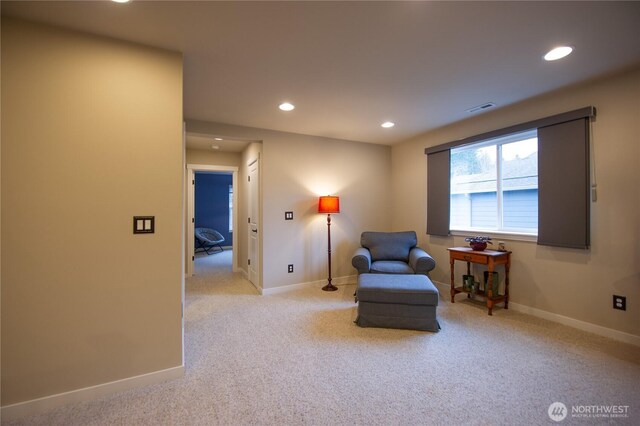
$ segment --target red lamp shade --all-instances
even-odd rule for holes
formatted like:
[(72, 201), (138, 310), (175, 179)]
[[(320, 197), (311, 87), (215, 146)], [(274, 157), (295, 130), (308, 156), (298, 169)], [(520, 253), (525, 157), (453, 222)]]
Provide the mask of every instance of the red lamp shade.
[(340, 213), (339, 197), (335, 196), (320, 196), (318, 204), (318, 213), (324, 213), (328, 214), (335, 213)]

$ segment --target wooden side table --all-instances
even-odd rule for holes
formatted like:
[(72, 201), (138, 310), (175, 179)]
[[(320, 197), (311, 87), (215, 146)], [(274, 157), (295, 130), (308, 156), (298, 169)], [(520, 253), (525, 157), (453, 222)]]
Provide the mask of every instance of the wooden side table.
[[(461, 293), (471, 293), (462, 286), (456, 287), (455, 282), (454, 265), (456, 260), (467, 261), (467, 275), (471, 275), (471, 263), (478, 264), (487, 265), (488, 271), (486, 291), (478, 291), (476, 294), (486, 297), (488, 315), (492, 315), (492, 310), (495, 303), (504, 302), (505, 309), (508, 309), (509, 292), (509, 280), (510, 258), (511, 251), (506, 251), (502, 252), (493, 250), (475, 251), (468, 247), (455, 247), (446, 249), (450, 252), (451, 288), (451, 303), (455, 303), (454, 299), (456, 294)], [(505, 269), (505, 290), (504, 295), (494, 295), (492, 291), (493, 276), (494, 270), (496, 265), (504, 265)]]

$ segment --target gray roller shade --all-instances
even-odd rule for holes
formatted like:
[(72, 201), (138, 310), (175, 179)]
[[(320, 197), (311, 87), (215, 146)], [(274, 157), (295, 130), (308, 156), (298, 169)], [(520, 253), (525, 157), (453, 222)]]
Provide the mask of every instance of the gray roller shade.
[(589, 150), (589, 118), (584, 118), (544, 127), (538, 128), (538, 160), (539, 188), (538, 211), (539, 216), (538, 237), (538, 244), (543, 245), (587, 249), (590, 244), (590, 183)]
[(450, 232), (449, 226), (450, 220), (450, 150), (445, 150), (428, 155), (427, 168), (427, 234), (443, 236), (448, 236)]

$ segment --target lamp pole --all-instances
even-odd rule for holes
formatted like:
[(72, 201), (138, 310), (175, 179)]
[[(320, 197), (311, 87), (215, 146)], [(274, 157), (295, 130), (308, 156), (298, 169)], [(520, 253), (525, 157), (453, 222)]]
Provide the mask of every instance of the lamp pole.
[(332, 279), (331, 273), (332, 275), (331, 258), (331, 234), (330, 230), (331, 222), (331, 216), (329, 213), (327, 216), (328, 242), (328, 284), (323, 287), (322, 286), (322, 290), (327, 291), (335, 291), (339, 289), (331, 283)]
[(320, 196), (318, 202), (318, 213), (323, 213), (327, 214), (328, 250), (328, 283), (321, 289), (325, 291), (335, 291), (339, 289), (332, 284), (331, 250), (331, 213), (340, 213), (340, 203), (339, 197), (327, 195), (328, 196)]

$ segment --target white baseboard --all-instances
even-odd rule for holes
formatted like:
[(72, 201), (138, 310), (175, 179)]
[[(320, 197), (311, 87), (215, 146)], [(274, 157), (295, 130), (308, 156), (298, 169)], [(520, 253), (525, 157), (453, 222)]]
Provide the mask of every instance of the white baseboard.
[(555, 322), (616, 340), (638, 346), (640, 346), (640, 336), (633, 335), (628, 333), (605, 327), (557, 314), (516, 303), (510, 302), (509, 309), (523, 313), (528, 314)]
[[(323, 280), (293, 284), (289, 285), (271, 288), (262, 289), (261, 294), (266, 296), (284, 293), (295, 290), (305, 288), (312, 287), (316, 287), (320, 288), (327, 284), (327, 280), (325, 279)], [(332, 278), (332, 284), (338, 286), (342, 285), (355, 284), (357, 281), (357, 275), (350, 275), (352, 276), (347, 276)]]
[(38, 414), (72, 403), (84, 402), (93, 400), (119, 392), (123, 391), (155, 384), (179, 378), (184, 375), (184, 366), (179, 366), (171, 368), (89, 387), (44, 397), (1, 407), (1, 418), (4, 420), (12, 420)]
[[(509, 309), (513, 309), (514, 311), (534, 316), (565, 325), (619, 341), (637, 346), (640, 346), (640, 336), (635, 335), (576, 319), (558, 314), (553, 313), (514, 302), (509, 302)], [(448, 296), (450, 293), (450, 283), (446, 283), (433, 281), (440, 293)]]

